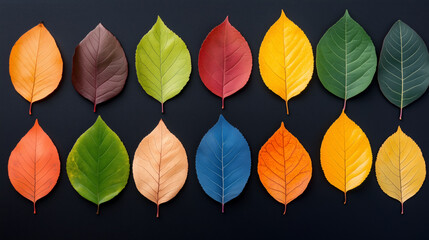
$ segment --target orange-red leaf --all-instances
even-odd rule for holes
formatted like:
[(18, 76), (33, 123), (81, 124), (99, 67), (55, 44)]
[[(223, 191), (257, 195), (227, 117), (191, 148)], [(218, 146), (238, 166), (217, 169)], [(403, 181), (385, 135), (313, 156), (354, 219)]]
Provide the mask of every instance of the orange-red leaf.
[(310, 156), (298, 140), (285, 128), (283, 122), (281, 126), (267, 142), (262, 147), (259, 153), (258, 172), (260, 179), (262, 183), (272, 197), (285, 206), (284, 213), (286, 212), (286, 205), (304, 192), (312, 176), (312, 168)]
[(36, 201), (45, 196), (53, 189), (58, 179), (60, 171), (60, 162), (57, 150), (54, 144), (46, 133), (45, 133), (36, 120), (35, 124), (29, 131), (20, 141), (10, 155), (8, 166), (8, 170), (9, 178), (14, 188), (23, 196), (33, 202), (34, 209), (34, 213), (36, 213), (35, 205)]
[(54, 91), (58, 86), (62, 76), (63, 64), (62, 58), (54, 39), (47, 29), (40, 23), (21, 36), (14, 45), (11, 51), (9, 63), (9, 69), (11, 80), (16, 91), (30, 103), (30, 108), (29, 113), (31, 116), (31, 107), (33, 103), (44, 98)]

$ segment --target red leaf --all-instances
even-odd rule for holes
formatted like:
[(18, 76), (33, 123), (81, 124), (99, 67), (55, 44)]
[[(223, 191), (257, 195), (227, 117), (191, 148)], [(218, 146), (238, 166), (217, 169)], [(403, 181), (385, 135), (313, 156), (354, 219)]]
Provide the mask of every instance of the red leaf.
[(94, 113), (96, 110), (96, 105), (103, 102), (107, 101), (121, 92), (124, 86), (128, 73), (128, 63), (124, 51), (116, 37), (100, 23), (96, 28), (89, 33), (80, 43), (76, 48), (73, 58), (72, 82), (76, 90), (84, 97), (94, 103)]
[(36, 213), (35, 205), (36, 201), (45, 196), (53, 189), (58, 179), (60, 172), (60, 162), (57, 150), (54, 144), (46, 133), (45, 133), (36, 120), (35, 124), (29, 131), (20, 141), (10, 155), (8, 166), (8, 170), (9, 178), (14, 188), (23, 196), (33, 202), (34, 209), (34, 213)]
[(199, 61), (198, 63), (200, 76), (205, 86), (216, 95), (222, 98), (222, 108), (224, 108), (224, 99), (233, 94), (243, 87), (248, 82), (252, 67), (252, 55), (248, 44), (240, 32), (231, 25), (227, 17), (223, 23), (216, 27), (208, 34), (201, 47), (199, 54)]

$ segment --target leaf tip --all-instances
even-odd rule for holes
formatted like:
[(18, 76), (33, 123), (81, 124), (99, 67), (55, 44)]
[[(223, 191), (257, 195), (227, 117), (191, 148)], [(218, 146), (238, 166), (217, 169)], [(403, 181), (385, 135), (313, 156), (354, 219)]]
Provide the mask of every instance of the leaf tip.
[(104, 120), (102, 119), (100, 115), (97, 117), (97, 119), (95, 123), (101, 123), (105, 124)]
[(345, 15), (346, 16), (350, 16), (349, 13), (348, 9), (346, 9), (345, 12), (344, 16)]
[(402, 132), (402, 130), (399, 125), (397, 130), (398, 132)]
[(226, 121), (223, 115), (221, 114), (220, 114), (218, 122), (219, 121)]
[(224, 21), (224, 22), (229, 23), (229, 16), (227, 15)]
[(158, 14), (156, 23), (164, 24), (164, 23), (160, 16)]
[(280, 128), (285, 128), (284, 123), (285, 122), (281, 122), (281, 124)]
[(281, 17), (286, 17), (283, 9), (281, 11)]

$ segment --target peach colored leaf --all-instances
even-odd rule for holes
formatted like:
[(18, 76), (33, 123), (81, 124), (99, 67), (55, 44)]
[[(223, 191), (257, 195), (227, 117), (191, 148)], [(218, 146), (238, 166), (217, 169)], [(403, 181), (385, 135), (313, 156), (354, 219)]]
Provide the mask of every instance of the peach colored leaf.
[(135, 153), (133, 164), (133, 175), (138, 191), (144, 196), (157, 205), (157, 217), (159, 217), (159, 205), (168, 201), (175, 197), (183, 186), (186, 180), (188, 171), (188, 164), (186, 152), (182, 144), (167, 128), (163, 121), (161, 120), (154, 130), (141, 141)]

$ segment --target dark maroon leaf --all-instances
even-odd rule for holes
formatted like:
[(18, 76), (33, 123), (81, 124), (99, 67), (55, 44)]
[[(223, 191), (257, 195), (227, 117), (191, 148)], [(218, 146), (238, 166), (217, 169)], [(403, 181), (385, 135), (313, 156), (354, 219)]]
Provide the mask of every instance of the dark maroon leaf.
[(96, 110), (96, 105), (112, 98), (122, 91), (128, 74), (128, 63), (124, 52), (118, 40), (100, 23), (100, 24), (85, 37), (76, 48), (73, 59), (72, 82), (75, 88), (81, 95), (94, 103), (94, 113)]

